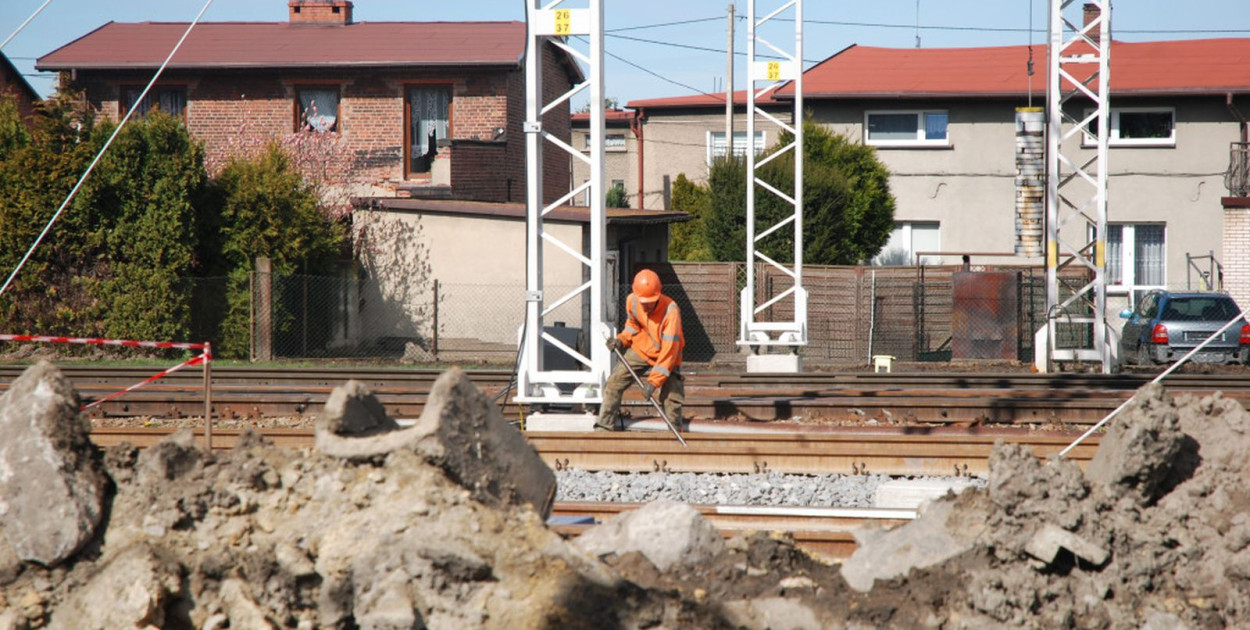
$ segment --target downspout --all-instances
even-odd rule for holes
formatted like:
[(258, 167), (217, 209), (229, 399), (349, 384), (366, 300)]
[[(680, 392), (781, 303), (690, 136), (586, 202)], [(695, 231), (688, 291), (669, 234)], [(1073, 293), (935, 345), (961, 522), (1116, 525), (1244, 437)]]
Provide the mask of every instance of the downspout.
[(1226, 104), (1229, 110), (1240, 124), (1240, 142), (1245, 143), (1250, 142), (1250, 123), (1247, 119), (1237, 108), (1234, 103), (1234, 94), (1230, 92), (1226, 94)]
[(638, 196), (638, 209), (644, 209), (645, 204), (644, 165), (644, 148), (642, 122), (644, 115), (644, 110), (636, 110), (630, 120), (630, 129), (634, 133), (636, 140)]

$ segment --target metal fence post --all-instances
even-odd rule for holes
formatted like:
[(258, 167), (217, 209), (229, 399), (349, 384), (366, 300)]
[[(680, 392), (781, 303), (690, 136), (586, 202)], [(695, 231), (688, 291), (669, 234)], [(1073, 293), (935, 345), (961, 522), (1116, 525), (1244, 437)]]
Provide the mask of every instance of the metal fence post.
[(204, 394), (204, 407), (205, 447), (211, 454), (212, 446), (212, 401), (211, 378), (211, 364), (212, 360), (211, 343), (205, 342), (203, 352), (204, 359), (203, 366)]
[(439, 316), (439, 290), (440, 284), (438, 279), (433, 279), (433, 319), (432, 342), (432, 352), (437, 360), (439, 352)]

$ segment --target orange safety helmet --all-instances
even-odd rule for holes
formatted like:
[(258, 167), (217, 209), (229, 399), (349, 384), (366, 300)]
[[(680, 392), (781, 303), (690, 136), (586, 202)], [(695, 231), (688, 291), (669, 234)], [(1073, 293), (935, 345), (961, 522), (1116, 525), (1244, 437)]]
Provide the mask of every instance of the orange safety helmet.
[(661, 294), (662, 285), (658, 275), (653, 271), (649, 269), (644, 269), (636, 274), (632, 286), (632, 291), (640, 302), (646, 304), (658, 301)]

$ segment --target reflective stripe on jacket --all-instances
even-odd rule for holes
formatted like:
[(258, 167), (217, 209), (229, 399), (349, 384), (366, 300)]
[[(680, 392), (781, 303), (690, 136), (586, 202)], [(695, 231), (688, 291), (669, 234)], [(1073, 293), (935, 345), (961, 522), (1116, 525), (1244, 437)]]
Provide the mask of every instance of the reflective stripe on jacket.
[(647, 380), (658, 389), (663, 386), (669, 376), (681, 365), (684, 343), (680, 309), (672, 299), (662, 293), (651, 313), (646, 312), (633, 293), (627, 297), (626, 304), (628, 316), (624, 327), (618, 337), (625, 346), (631, 347), (653, 366)]

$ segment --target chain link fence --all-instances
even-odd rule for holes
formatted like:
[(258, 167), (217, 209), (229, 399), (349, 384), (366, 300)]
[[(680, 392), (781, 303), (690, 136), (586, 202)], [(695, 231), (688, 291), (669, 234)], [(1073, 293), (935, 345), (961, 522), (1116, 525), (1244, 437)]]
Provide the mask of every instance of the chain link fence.
[[(424, 282), (418, 290), (396, 298), (368, 278), (346, 273), (334, 277), (253, 273), (249, 303), (231, 306), (225, 297), (230, 283), (226, 278), (196, 279), (193, 291), (193, 339), (213, 341), (215, 348), (243, 348), (235, 357), (258, 361), (315, 360), (356, 360), (414, 365), (447, 363), (509, 365), (514, 363), (526, 305), (523, 285)], [(804, 267), (804, 285), (808, 293), (808, 345), (801, 350), (805, 362), (814, 365), (869, 365), (875, 355), (890, 355), (897, 361), (936, 362), (968, 360), (1033, 361), (1035, 332), (1046, 324), (1046, 274), (1041, 267), (999, 267), (965, 271), (960, 267)], [(666, 292), (682, 309), (688, 363), (720, 364), (744, 363), (747, 350), (739, 344), (741, 293), (747, 282), (744, 263), (674, 263), (644, 265), (660, 274)], [(545, 326), (584, 330), (590, 313), (581, 294), (560, 305), (544, 319)], [(789, 277), (763, 265), (756, 272), (757, 305), (793, 285)], [(1117, 315), (1132, 305), (1133, 295), (1113, 292), (1108, 295), (1105, 321), (1116, 331), (1123, 322)], [(1060, 328), (1065, 347), (1092, 346), (1092, 326)], [(787, 297), (760, 314), (761, 322), (792, 318), (793, 301)], [(1065, 299), (1090, 280), (1077, 273), (1060, 277), (1060, 298)], [(621, 285), (609, 314), (618, 330), (625, 317), (624, 302), (629, 286)], [(230, 317), (247, 319), (238, 334), (248, 339), (226, 339)], [(586, 336), (567, 331), (566, 338), (587, 352)], [(548, 304), (574, 287), (547, 288)]]

